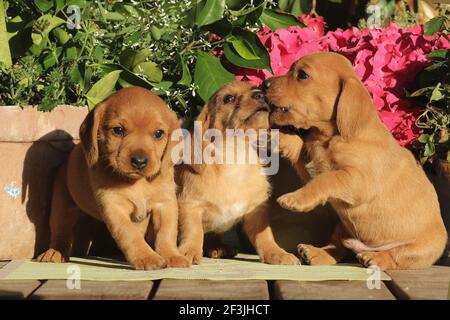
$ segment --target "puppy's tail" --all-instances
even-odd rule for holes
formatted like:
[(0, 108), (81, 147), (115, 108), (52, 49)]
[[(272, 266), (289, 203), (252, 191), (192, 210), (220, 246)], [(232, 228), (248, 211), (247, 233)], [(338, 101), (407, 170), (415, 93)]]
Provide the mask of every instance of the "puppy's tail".
[(397, 247), (411, 243), (413, 241), (398, 241), (386, 244), (381, 246), (375, 247), (370, 247), (364, 244), (364, 243), (357, 239), (351, 238), (347, 239), (346, 239), (342, 242), (345, 247), (351, 250), (357, 254), (361, 252), (370, 251), (386, 251), (394, 248)]

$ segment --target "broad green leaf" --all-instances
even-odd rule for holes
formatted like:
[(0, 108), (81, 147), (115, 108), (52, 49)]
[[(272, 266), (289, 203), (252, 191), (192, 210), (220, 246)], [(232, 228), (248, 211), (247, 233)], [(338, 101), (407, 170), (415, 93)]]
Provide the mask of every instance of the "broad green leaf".
[(125, 49), (121, 54), (119, 59), (122, 66), (130, 70), (131, 70), (137, 65), (140, 63), (145, 61), (147, 57), (151, 55), (151, 51), (148, 49), (143, 49), (139, 51), (136, 51), (132, 49)]
[(440, 49), (442, 50), (435, 50), (431, 52), (427, 55), (430, 59), (437, 60), (447, 59), (446, 58), (448, 55), (449, 50)]
[(12, 63), (12, 59), (10, 50), (8, 42), (8, 35), (6, 27), (6, 9), (4, 5), (3, 0), (0, 0), (0, 44), (1, 42), (0, 51), (0, 62), (4, 63), (6, 67), (11, 67)]
[(95, 83), (86, 94), (89, 110), (92, 110), (98, 103), (102, 101), (106, 98), (113, 93), (114, 88), (120, 75), (122, 71), (121, 70), (117, 70), (109, 73)]
[(430, 36), (440, 31), (445, 21), (445, 18), (443, 17), (439, 16), (432, 19), (425, 23), (424, 29), (424, 33), (426, 36)]
[(263, 6), (265, 7), (266, 3), (266, 0), (261, 0), (259, 1), (253, 1), (253, 5), (247, 2), (247, 3), (245, 6), (238, 10), (230, 10), (230, 12), (233, 16), (240, 17), (247, 15), (259, 9)]
[(58, 47), (53, 53), (53, 51), (48, 54), (44, 57), (43, 62), (44, 70), (46, 70), (51, 67), (52, 67), (58, 63), (58, 60), (63, 50), (63, 48), (62, 47)]
[(248, 2), (248, 0), (226, 0), (226, 4), (229, 9), (232, 10), (238, 10), (243, 8)]
[(200, 52), (197, 56), (197, 60), (194, 73), (194, 82), (198, 87), (197, 91), (202, 99), (206, 102), (211, 96), (217, 90), (226, 83), (234, 80), (235, 76), (224, 68), (220, 62), (218, 58), (209, 53), (204, 52)]
[(154, 40), (160, 40), (162, 34), (160, 29), (155, 26), (151, 26), (150, 29), (151, 35)]
[(142, 62), (135, 66), (132, 71), (137, 74), (145, 75), (148, 79), (149, 81), (153, 83), (158, 83), (162, 81), (163, 75), (162, 71), (156, 63), (149, 61), (145, 62)]
[(446, 160), (449, 162), (450, 162), (450, 151), (448, 151), (447, 154)]
[(246, 42), (244, 38), (236, 38), (235, 36), (231, 36), (226, 40), (229, 42), (233, 45), (233, 47), (241, 57), (247, 60), (256, 60), (260, 59), (256, 54), (256, 53), (253, 49), (250, 44)]
[(78, 51), (76, 47), (74, 46), (70, 47), (68, 47), (65, 52), (65, 56), (70, 59), (77, 59), (78, 55)]
[(219, 20), (223, 17), (225, 6), (225, 0), (207, 0), (203, 7), (197, 15), (195, 21), (198, 26), (202, 26), (211, 24)]
[(419, 142), (423, 143), (427, 143), (428, 139), (429, 141), (430, 135), (428, 134), (421, 134), (418, 139)]
[(255, 56), (259, 57), (259, 59), (252, 60), (248, 60), (240, 56), (240, 55), (231, 44), (227, 43), (224, 44), (223, 48), (226, 59), (233, 64), (237, 66), (254, 69), (265, 69), (271, 71), (270, 57), (266, 49), (256, 34), (245, 30), (236, 28), (233, 32), (232, 35), (238, 39), (242, 39), (251, 49)]
[(273, 31), (274, 31), (280, 28), (287, 28), (291, 26), (299, 26), (304, 27), (306, 26), (297, 19), (297, 18), (290, 14), (280, 12), (270, 9), (265, 9), (259, 19), (262, 23), (266, 25)]
[(34, 0), (34, 2), (36, 6), (40, 11), (44, 13), (50, 10), (53, 6), (53, 0)]
[(228, 19), (224, 18), (211, 24), (204, 28), (206, 28), (208, 32), (209, 31), (223, 38), (230, 34), (233, 28), (232, 24)]
[(106, 20), (113, 21), (120, 21), (125, 20), (125, 16), (117, 12), (106, 12), (104, 13), (104, 17)]
[(444, 98), (444, 96), (441, 91), (441, 85), (439, 82), (432, 92), (430, 100), (430, 102), (433, 101), (438, 101)]
[(62, 19), (56, 16), (53, 16), (49, 14), (47, 14), (42, 16), (35, 22), (35, 26), (44, 25), (46, 25), (44, 29), (40, 31), (33, 31), (31, 36), (32, 40), (35, 45), (39, 45), (44, 41), (42, 40), (47, 39), (49, 32), (53, 30), (55, 28), (65, 23), (65, 20)]
[(163, 81), (158, 84), (154, 86), (151, 90), (151, 91), (157, 95), (163, 95), (170, 89), (173, 84), (173, 82), (169, 81)]
[(433, 143), (432, 142), (428, 142), (427, 144), (426, 142), (424, 149), (424, 153), (423, 153), (425, 157), (429, 157), (435, 154), (435, 148)]
[(182, 70), (182, 74), (181, 78), (178, 82), (178, 84), (186, 86), (189, 86), (192, 82), (192, 77), (191, 75), (188, 67), (182, 56), (178, 56)]
[(64, 45), (65, 44), (69, 41), (70, 37), (68, 33), (63, 29), (58, 27), (58, 28), (53, 29), (52, 32), (55, 37), (58, 41), (60, 45)]

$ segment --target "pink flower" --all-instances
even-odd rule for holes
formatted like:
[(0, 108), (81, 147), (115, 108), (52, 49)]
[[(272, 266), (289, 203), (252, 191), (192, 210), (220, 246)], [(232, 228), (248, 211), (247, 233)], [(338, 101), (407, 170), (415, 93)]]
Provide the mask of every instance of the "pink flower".
[[(354, 27), (344, 30), (339, 29), (325, 34), (325, 23), (322, 17), (314, 18), (307, 16), (303, 16), (299, 19), (306, 24), (306, 29), (295, 26), (284, 29), (279, 29), (274, 32), (264, 26), (258, 35), (270, 54), (272, 71), (274, 75), (281, 75), (288, 71), (292, 63), (305, 55), (320, 51), (332, 51), (340, 53), (347, 57), (352, 63), (356, 73), (363, 82), (370, 93), (382, 121), (401, 145), (408, 145), (419, 136), (420, 130), (414, 125), (420, 111), (405, 98), (405, 89), (412, 85), (416, 78), (417, 74), (429, 64), (428, 53), (437, 49), (449, 49), (450, 45), (447, 39), (435, 35), (430, 37), (425, 36), (423, 32), (423, 26), (415, 26), (401, 29), (394, 23), (382, 29), (368, 29), (360, 30)], [(234, 71), (238, 79), (248, 80), (258, 84), (273, 75), (268, 70), (250, 70), (241, 68)]]

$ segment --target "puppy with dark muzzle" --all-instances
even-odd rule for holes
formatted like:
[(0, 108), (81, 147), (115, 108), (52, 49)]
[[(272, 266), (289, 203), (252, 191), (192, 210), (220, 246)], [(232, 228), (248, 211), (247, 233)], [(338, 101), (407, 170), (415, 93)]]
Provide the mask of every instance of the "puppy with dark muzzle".
[[(38, 257), (38, 261), (47, 262), (64, 262), (69, 259), (74, 227), (80, 215), (87, 214), (105, 223), (112, 236), (130, 264), (136, 269), (143, 270), (159, 269), (165, 266), (174, 267), (181, 267), (189, 265), (187, 259), (179, 254), (177, 247), (177, 217), (178, 213), (173, 164), (171, 157), (173, 143), (170, 139), (171, 133), (179, 127), (177, 117), (161, 99), (146, 89), (135, 87), (130, 87), (119, 91), (100, 103), (88, 115), (80, 127), (80, 135), (81, 143), (75, 146), (66, 163), (59, 169), (54, 186), (50, 219), (51, 235), (50, 248)], [(155, 252), (145, 240), (146, 233), (148, 241), (154, 244)]]
[[(222, 145), (214, 149), (215, 155), (225, 154), (228, 149), (234, 155), (240, 151), (245, 159), (250, 159), (253, 155), (257, 160), (254, 164), (249, 161), (238, 163), (235, 159), (221, 163), (185, 164), (177, 167), (176, 180), (180, 187), (178, 198), (179, 204), (180, 252), (186, 256), (190, 262), (199, 263), (203, 255), (216, 258), (233, 256), (235, 252), (221, 242), (220, 236), (237, 223), (242, 222), (243, 228), (263, 262), (273, 264), (299, 264), (298, 259), (279, 247), (275, 241), (269, 223), (267, 202), (270, 192), (270, 185), (266, 177), (262, 173), (262, 165), (258, 158), (256, 149), (249, 148), (247, 139), (240, 147), (238, 142), (232, 144), (226, 139)], [(269, 129), (269, 109), (261, 91), (248, 82), (235, 81), (225, 85), (212, 96), (197, 118), (201, 123), (202, 136), (207, 136), (209, 132), (219, 132), (225, 137), (227, 130)], [(202, 151), (206, 150), (211, 141), (202, 140)], [(194, 144), (195, 135), (191, 137)], [(204, 234), (206, 234), (204, 247)]]
[(267, 97), (275, 108), (270, 117), (273, 125), (287, 131), (280, 137), (281, 153), (293, 163), (306, 184), (300, 189), (280, 197), (278, 201), (281, 206), (292, 211), (307, 212), (329, 201), (337, 213), (340, 221), (328, 245), (320, 248), (307, 244), (299, 244), (298, 249), (303, 259), (311, 265), (333, 264), (342, 260), (349, 249), (356, 253), (359, 260), (364, 266), (376, 266), (382, 269), (411, 269), (431, 266), (443, 253), (447, 240), (447, 234), (441, 215), (436, 192), (421, 167), (410, 151), (400, 146), (380, 120), (369, 94), (355, 73), (350, 62), (344, 56), (334, 53), (316, 53), (302, 58), (293, 64), (289, 72), (282, 76), (274, 77), (264, 83)]

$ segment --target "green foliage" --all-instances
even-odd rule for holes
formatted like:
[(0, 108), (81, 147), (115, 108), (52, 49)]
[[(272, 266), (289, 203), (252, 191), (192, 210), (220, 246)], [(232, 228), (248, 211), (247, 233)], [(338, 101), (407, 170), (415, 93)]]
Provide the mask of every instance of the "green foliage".
[(415, 124), (420, 128), (424, 128), (424, 132), (415, 143), (415, 148), (419, 152), (421, 163), (432, 162), (436, 159), (447, 159), (450, 163), (450, 142), (449, 138), (450, 124), (450, 54), (449, 50), (437, 50), (430, 53), (428, 56), (433, 61), (431, 65), (424, 69), (418, 76), (418, 89), (408, 96), (416, 104), (422, 106), (422, 113)]
[[(225, 82), (232, 80), (234, 76), (226, 70), (230, 64), (253, 69), (270, 69), (270, 56), (255, 33), (264, 23), (273, 29), (301, 24), (294, 16), (273, 10), (274, 4), (269, 0), (174, 0), (106, 1), (70, 0), (37, 0), (29, 1), (11, 0), (7, 9), (8, 17), (6, 24), (10, 49), (6, 51), (13, 59), (12, 67), (6, 59), (0, 67), (0, 105), (33, 104), (44, 110), (50, 110), (58, 104), (88, 105), (90, 109), (97, 103), (120, 88), (135, 85), (144, 87), (163, 97), (177, 113), (195, 113), (200, 105)], [(224, 58), (220, 59), (211, 53), (224, 50)], [(76, 14), (79, 10), (81, 23), (77, 24)], [(0, 14), (0, 38), (1, 34), (1, 18)], [(5, 56), (3, 51), (0, 60)]]

